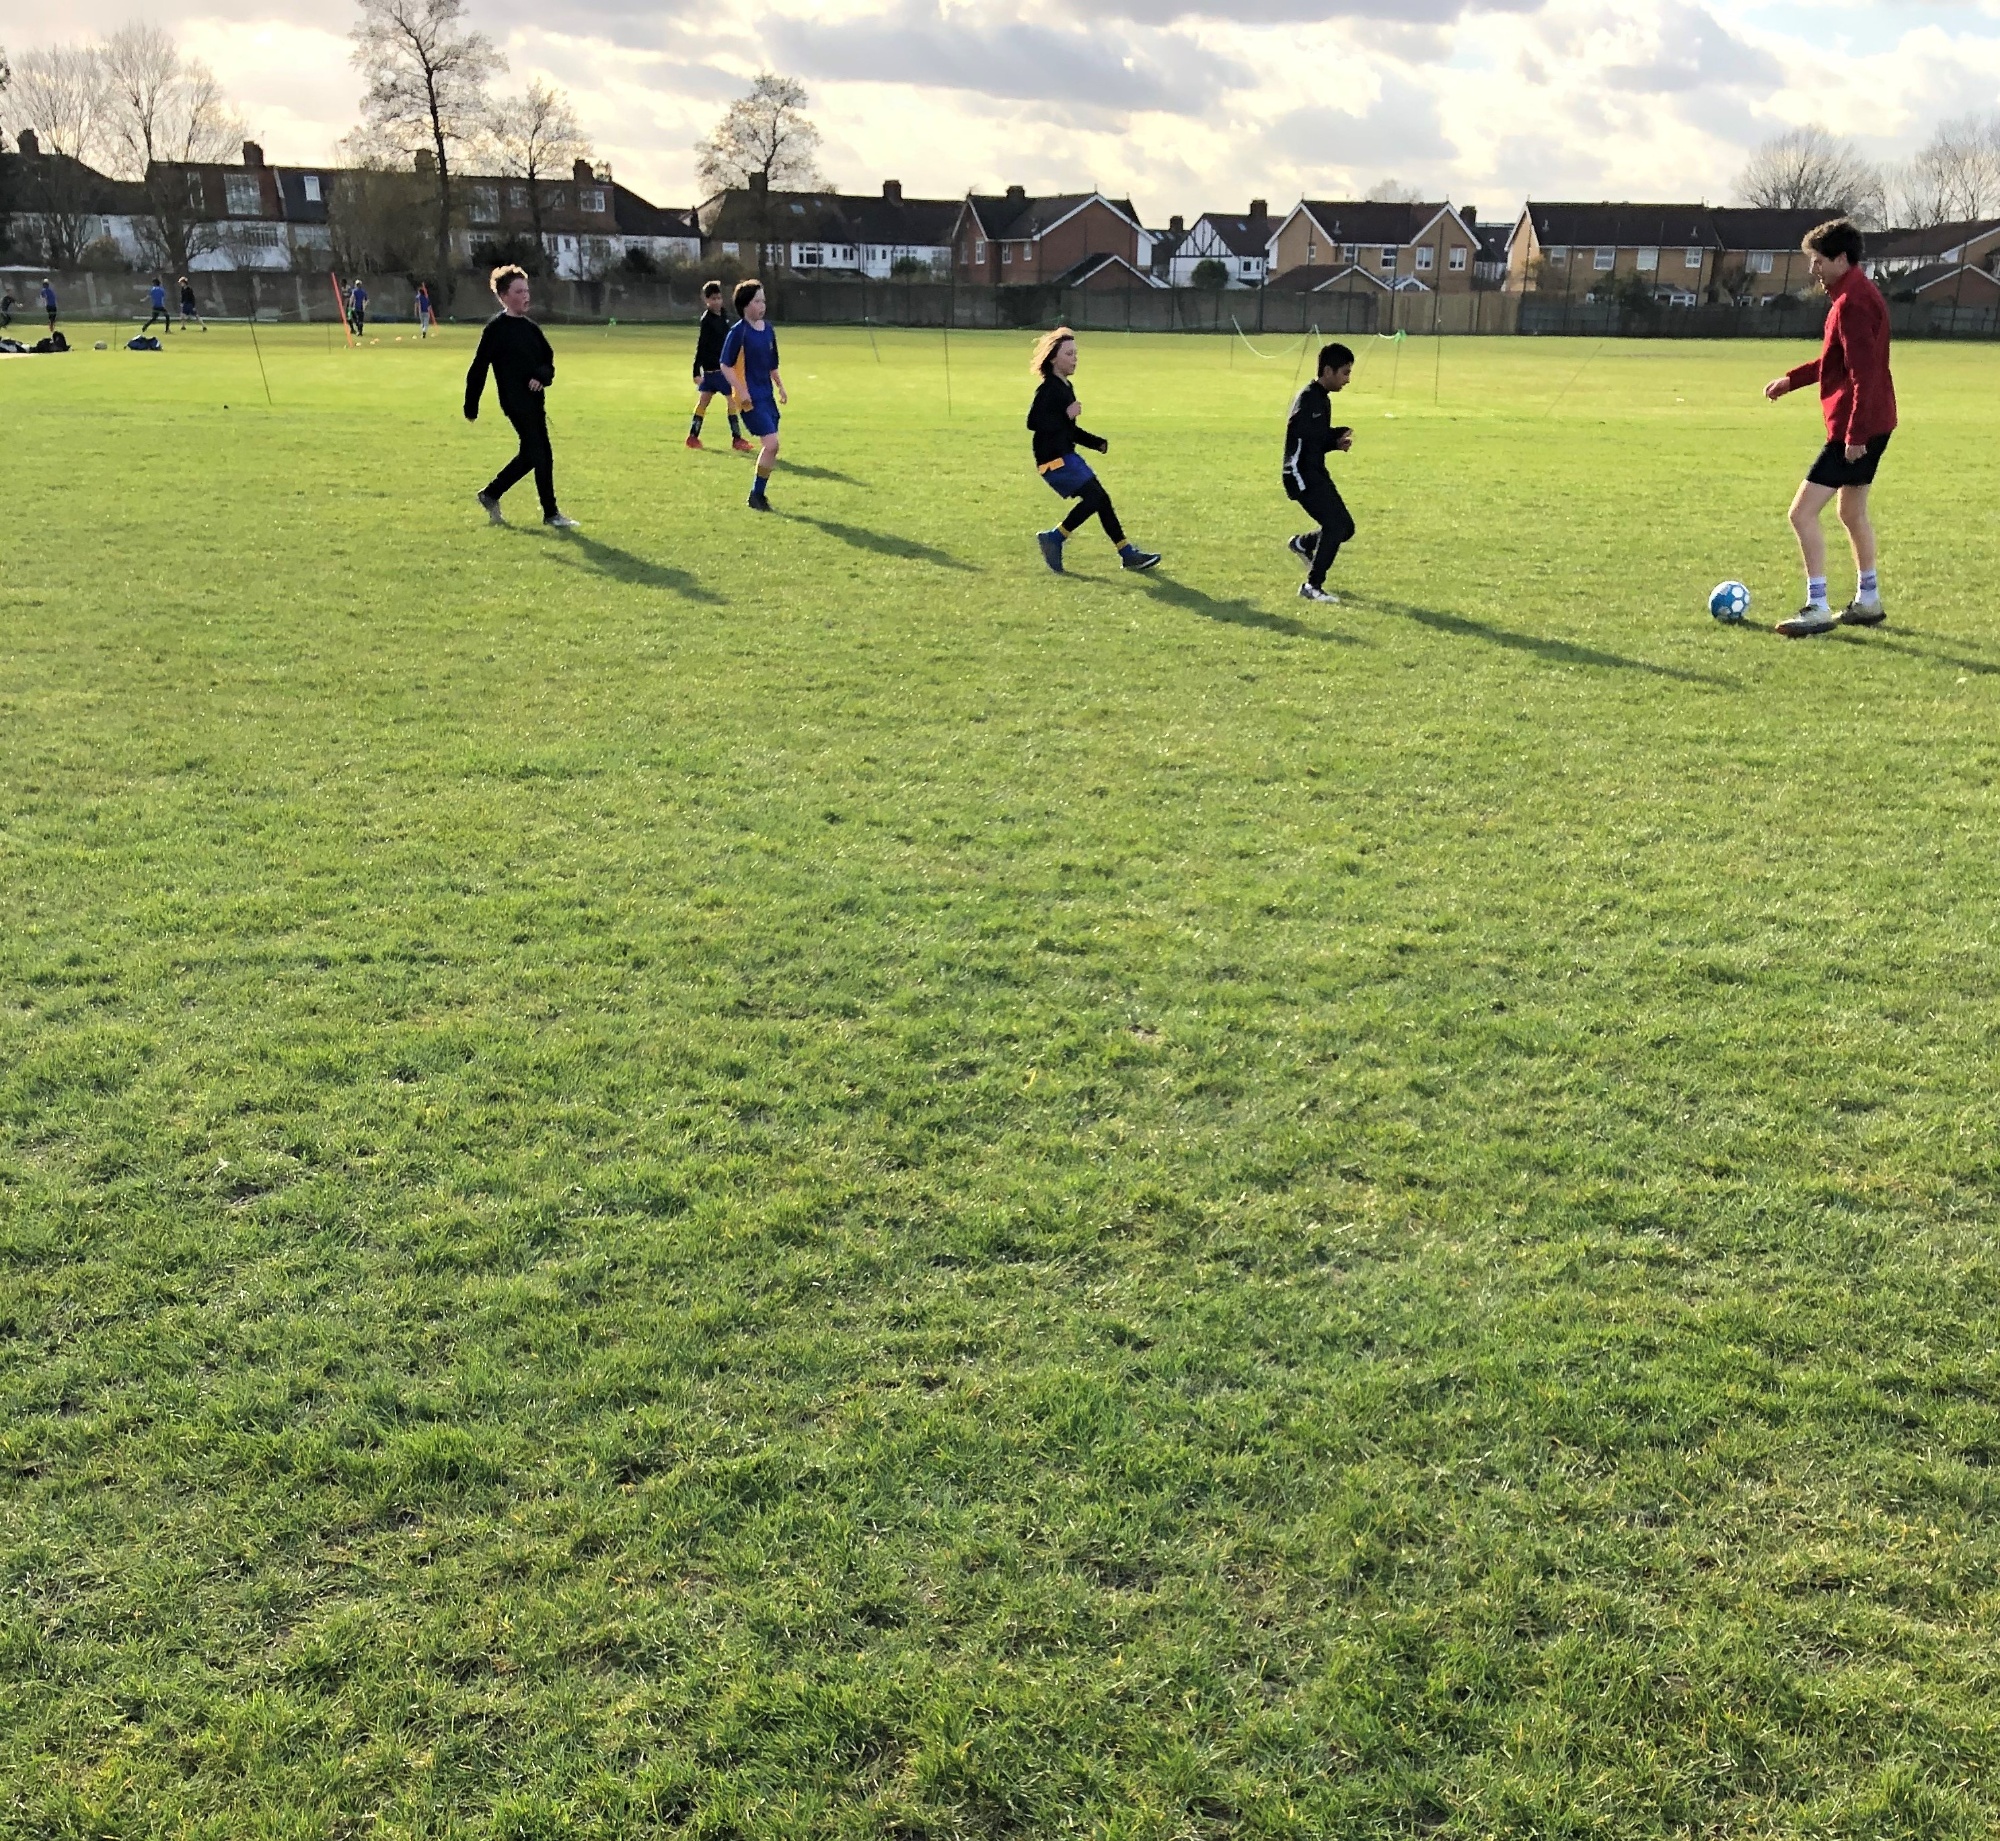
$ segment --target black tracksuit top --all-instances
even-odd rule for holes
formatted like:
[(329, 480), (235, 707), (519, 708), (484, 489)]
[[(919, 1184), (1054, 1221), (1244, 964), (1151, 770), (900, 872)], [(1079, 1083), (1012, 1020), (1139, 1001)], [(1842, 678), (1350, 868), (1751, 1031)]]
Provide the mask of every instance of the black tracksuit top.
[(531, 379), (539, 380), (545, 389), (553, 383), (555, 371), (554, 353), (540, 327), (530, 317), (510, 315), (502, 311), (486, 324), (466, 379), (465, 411), (469, 418), (476, 415), (488, 371), (492, 370), (501, 410), (511, 417), (536, 407), (536, 397), (526, 388)]
[(721, 355), (729, 324), (726, 315), (720, 311), (705, 309), (699, 321), (697, 343), (693, 369), (697, 378), (721, 367)]
[(1033, 455), (1037, 467), (1062, 459), (1080, 445), (1102, 453), (1108, 448), (1108, 441), (1079, 427), (1069, 414), (1069, 408), (1076, 401), (1074, 389), (1066, 379), (1050, 375), (1045, 377), (1034, 395), (1026, 424), (1033, 436)]
[(1293, 400), (1286, 427), (1283, 478), (1286, 491), (1295, 497), (1313, 485), (1328, 482), (1327, 455), (1335, 450), (1339, 435), (1349, 431), (1332, 423), (1332, 394), (1315, 378)]

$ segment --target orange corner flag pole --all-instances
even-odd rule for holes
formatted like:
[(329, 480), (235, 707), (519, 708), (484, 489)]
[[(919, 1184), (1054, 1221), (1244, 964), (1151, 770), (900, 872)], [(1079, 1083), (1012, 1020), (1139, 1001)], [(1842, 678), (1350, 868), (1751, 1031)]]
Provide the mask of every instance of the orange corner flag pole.
[(353, 348), (354, 342), (351, 322), (348, 317), (337, 274), (330, 270), (329, 279), (333, 290), (337, 312), (342, 324), (349, 348)]

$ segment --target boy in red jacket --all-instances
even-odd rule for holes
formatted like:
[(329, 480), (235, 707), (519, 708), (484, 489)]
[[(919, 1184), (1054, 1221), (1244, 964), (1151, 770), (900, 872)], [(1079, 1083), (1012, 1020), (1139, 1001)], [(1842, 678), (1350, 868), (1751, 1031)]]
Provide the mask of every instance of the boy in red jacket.
[[(1886, 618), (1879, 592), (1875, 537), (1868, 510), (1869, 490), (1898, 419), (1889, 361), (1890, 330), (1887, 308), (1878, 290), (1859, 267), (1864, 250), (1860, 231), (1844, 217), (1818, 226), (1802, 239), (1812, 274), (1830, 297), (1822, 354), (1765, 386), (1770, 401), (1816, 381), (1829, 440), (1795, 495), (1790, 514), (1808, 577), (1808, 603), (1796, 614), (1775, 629), (1785, 637), (1808, 637), (1830, 632), (1839, 625), (1875, 626)], [(1827, 502), (1838, 495), (1840, 518), (1850, 538), (1859, 577), (1856, 596), (1839, 615), (1833, 613), (1827, 601), (1826, 549), (1821, 517)]]

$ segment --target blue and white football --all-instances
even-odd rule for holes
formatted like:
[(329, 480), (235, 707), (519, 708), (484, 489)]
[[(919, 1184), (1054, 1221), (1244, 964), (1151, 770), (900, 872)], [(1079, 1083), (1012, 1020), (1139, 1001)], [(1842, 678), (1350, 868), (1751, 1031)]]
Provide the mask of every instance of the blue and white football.
[(1709, 612), (1716, 620), (1726, 623), (1742, 622), (1750, 608), (1750, 593), (1746, 585), (1737, 581), (1723, 581), (1712, 590), (1708, 603)]

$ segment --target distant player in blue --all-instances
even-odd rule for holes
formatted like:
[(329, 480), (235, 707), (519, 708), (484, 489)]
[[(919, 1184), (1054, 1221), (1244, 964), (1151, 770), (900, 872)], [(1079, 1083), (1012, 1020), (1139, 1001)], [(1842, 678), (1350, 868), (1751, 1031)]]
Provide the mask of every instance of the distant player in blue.
[(365, 317), (369, 296), (361, 281), (357, 278), (351, 285), (349, 297), (349, 310), (350, 322), (356, 337), (361, 337), (365, 329)]
[(39, 286), (39, 299), (46, 314), (51, 333), (56, 329), (58, 314), (57, 294), (49, 280), (44, 277)]
[(419, 282), (415, 297), (415, 312), (420, 331), (420, 338), (426, 338), (435, 324), (435, 314), (427, 284)]
[(761, 282), (753, 278), (738, 283), (732, 301), (739, 318), (723, 342), (720, 368), (732, 376), (735, 402), (746, 430), (761, 442), (748, 504), (754, 510), (769, 511), (765, 490), (779, 454), (779, 406), (789, 402), (779, 370), (779, 353), (775, 332), (766, 324), (767, 304)]
[(172, 329), (171, 316), (168, 306), (166, 290), (160, 278), (155, 276), (148, 289), (149, 317), (140, 330), (142, 336), (150, 330), (157, 319), (163, 330), (170, 333)]

